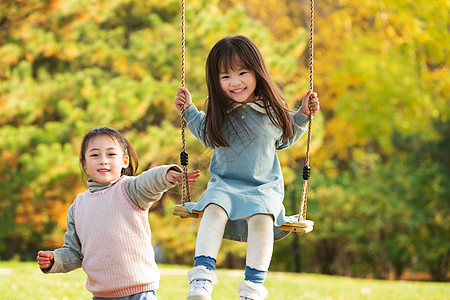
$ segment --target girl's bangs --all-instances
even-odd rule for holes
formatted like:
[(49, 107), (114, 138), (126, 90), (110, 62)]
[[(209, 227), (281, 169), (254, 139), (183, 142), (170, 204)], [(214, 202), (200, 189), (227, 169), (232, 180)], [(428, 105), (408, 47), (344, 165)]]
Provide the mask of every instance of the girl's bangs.
[(227, 51), (223, 51), (221, 57), (219, 57), (218, 61), (218, 65), (219, 71), (223, 71), (227, 72), (229, 70), (235, 70), (243, 67), (245, 68), (246, 67), (238, 54), (236, 50), (231, 48)]

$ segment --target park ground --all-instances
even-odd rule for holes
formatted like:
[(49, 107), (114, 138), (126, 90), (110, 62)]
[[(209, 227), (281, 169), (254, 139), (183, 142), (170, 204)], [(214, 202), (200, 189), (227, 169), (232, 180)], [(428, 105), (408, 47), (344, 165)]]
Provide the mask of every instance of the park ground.
[[(268, 299), (285, 300), (298, 300), (302, 299), (321, 300), (357, 300), (361, 299), (378, 300), (450, 300), (450, 283), (442, 283), (422, 281), (401, 281), (365, 279), (359, 279), (347, 277), (300, 273), (269, 272), (265, 285), (269, 291)], [(0, 300), (65, 300), (88, 299), (92, 297), (85, 287), (86, 274), (80, 269), (66, 274), (43, 274), (39, 269), (36, 262), (7, 262), (0, 262)], [(158, 299), (167, 300), (185, 299), (188, 286), (186, 275), (188, 268), (184, 266), (160, 265), (161, 275), (160, 287), (158, 291)], [(237, 299), (236, 285), (243, 279), (243, 270), (226, 270), (218, 269), (219, 281), (213, 292), (213, 300)]]

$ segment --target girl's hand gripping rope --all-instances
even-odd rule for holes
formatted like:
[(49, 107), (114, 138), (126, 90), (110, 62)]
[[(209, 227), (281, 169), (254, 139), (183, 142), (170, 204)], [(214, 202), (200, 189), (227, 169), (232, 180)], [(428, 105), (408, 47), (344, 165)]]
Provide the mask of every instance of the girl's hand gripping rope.
[(174, 104), (177, 109), (181, 111), (181, 108), (186, 109), (192, 104), (192, 98), (190, 93), (188, 89), (186, 88), (181, 87), (177, 89), (177, 93), (175, 98), (174, 100)]
[(309, 90), (307, 94), (303, 97), (302, 102), (302, 113), (305, 115), (309, 116), (312, 110), (312, 116), (314, 116), (320, 109), (320, 104), (316, 93), (311, 90)]

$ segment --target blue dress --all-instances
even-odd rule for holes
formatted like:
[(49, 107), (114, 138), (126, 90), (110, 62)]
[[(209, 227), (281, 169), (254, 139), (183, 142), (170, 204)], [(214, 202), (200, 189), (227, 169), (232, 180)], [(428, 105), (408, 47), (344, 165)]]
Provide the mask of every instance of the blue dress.
[[(286, 217), (283, 203), (284, 193), (284, 185), (281, 167), (276, 151), (285, 149), (296, 143), (305, 132), (310, 117), (290, 114), (294, 121), (294, 134), (289, 140), (283, 141), (282, 136), (282, 131), (273, 125), (261, 104), (262, 100), (249, 103), (236, 103), (233, 108), (238, 117), (247, 124), (245, 130), (240, 124), (230, 125), (224, 129), (224, 136), (231, 147), (220, 147), (214, 149), (209, 168), (211, 177), (206, 190), (202, 195), (197, 203), (186, 203), (186, 207), (191, 211), (203, 211), (207, 205), (213, 203), (222, 207), (228, 214), (228, 220), (223, 238), (243, 242), (247, 242), (247, 223), (244, 219), (257, 214), (268, 214), (274, 217), (274, 237), (277, 241), (290, 233), (277, 228), (287, 222), (297, 221), (297, 216)], [(185, 120), (190, 131), (206, 146), (203, 131), (206, 113), (200, 111), (192, 104), (185, 111)], [(234, 129), (238, 132), (237, 136)]]

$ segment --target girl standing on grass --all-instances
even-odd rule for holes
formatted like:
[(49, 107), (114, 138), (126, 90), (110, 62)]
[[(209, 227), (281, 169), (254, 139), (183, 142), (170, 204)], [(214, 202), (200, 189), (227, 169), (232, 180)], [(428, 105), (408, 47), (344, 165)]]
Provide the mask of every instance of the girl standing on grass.
[[(157, 299), (156, 290), (159, 284), (160, 275), (155, 260), (155, 256), (151, 241), (151, 234), (148, 218), (148, 211), (153, 202), (159, 200), (164, 192), (181, 182), (182, 178), (181, 168), (176, 165), (164, 165), (150, 169), (137, 176), (135, 174), (138, 164), (136, 152), (129, 142), (116, 130), (108, 127), (101, 127), (90, 130), (83, 138), (80, 154), (80, 164), (90, 178), (87, 182), (89, 189), (78, 195), (68, 210), (67, 229), (63, 247), (52, 251), (39, 251), (36, 258), (43, 273), (64, 273), (82, 267), (87, 275), (86, 287), (93, 295), (93, 299)], [(189, 181), (194, 183), (199, 175), (199, 170), (188, 172)]]
[(184, 117), (191, 132), (206, 146), (214, 150), (210, 165), (211, 178), (206, 190), (196, 205), (186, 207), (191, 211), (204, 211), (198, 231), (193, 269), (188, 272), (188, 278), (190, 285), (188, 300), (211, 299), (212, 288), (217, 281), (215, 269), (217, 255), (223, 238), (247, 242), (247, 250), (245, 272), (245, 280), (238, 285), (240, 299), (264, 299), (267, 295), (267, 291), (263, 285), (271, 260), (274, 239), (278, 239), (288, 234), (276, 228), (284, 223), (295, 220), (286, 217), (283, 204), (284, 186), (280, 163), (275, 151), (287, 148), (297, 142), (306, 130), (310, 114), (314, 115), (320, 110), (317, 94), (310, 91), (303, 97), (301, 108), (295, 113), (290, 112), (281, 92), (271, 78), (258, 48), (249, 38), (242, 36), (228, 36), (216, 43), (209, 54), (206, 63), (206, 77), (208, 92), (206, 113), (198, 111), (192, 103), (191, 93), (185, 88), (179, 88), (173, 104), (179, 109), (184, 108)]

